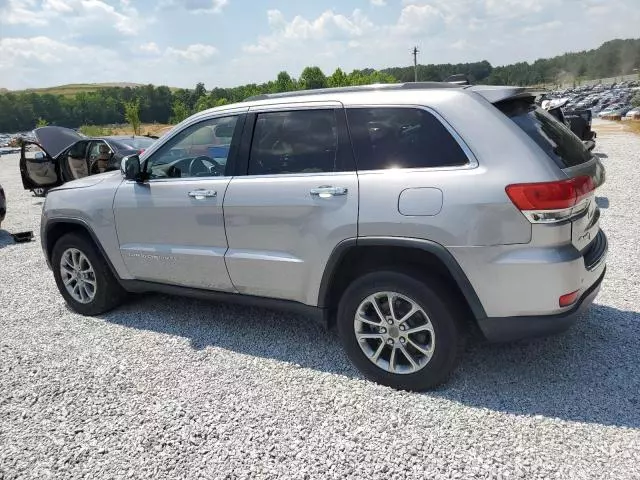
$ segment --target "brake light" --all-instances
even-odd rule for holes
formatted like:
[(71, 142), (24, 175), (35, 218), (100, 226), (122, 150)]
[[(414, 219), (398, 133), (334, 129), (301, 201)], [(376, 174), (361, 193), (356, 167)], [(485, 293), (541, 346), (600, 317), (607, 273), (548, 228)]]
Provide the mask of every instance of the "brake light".
[(506, 192), (509, 197), (516, 207), (522, 211), (551, 210), (561, 210), (570, 208), (577, 205), (595, 189), (593, 179), (587, 175), (566, 180), (551, 182), (520, 184), (510, 185), (506, 187)]
[(139, 150), (139, 154), (143, 153), (145, 150), (144, 148)]
[(578, 297), (580, 290), (578, 290), (564, 295), (559, 298), (559, 306), (561, 307), (565, 307), (575, 304), (578, 299)]

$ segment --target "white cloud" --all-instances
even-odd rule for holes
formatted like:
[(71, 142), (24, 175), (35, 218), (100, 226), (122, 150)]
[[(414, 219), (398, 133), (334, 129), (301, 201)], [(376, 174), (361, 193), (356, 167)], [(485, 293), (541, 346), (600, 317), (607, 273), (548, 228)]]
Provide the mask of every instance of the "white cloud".
[(36, 10), (37, 4), (35, 0), (8, 0), (5, 5), (0, 8), (0, 24), (13, 25), (27, 24), (39, 27), (40, 26), (46, 26), (48, 23), (48, 16), (45, 12)]
[(224, 8), (229, 4), (229, 0), (162, 0), (159, 5), (160, 8), (181, 8), (193, 14), (216, 14), (221, 13)]
[(94, 35), (96, 31), (107, 32), (112, 29), (119, 34), (132, 36), (137, 34), (146, 21), (139, 16), (137, 10), (126, 1), (122, 1), (119, 8), (101, 0), (8, 0), (5, 7), (0, 10), (0, 23), (11, 25), (21, 24), (29, 26), (45, 26), (54, 27), (60, 31), (62, 36), (72, 36), (81, 37), (85, 34)]
[[(267, 12), (268, 23), (272, 31), (271, 34), (259, 37), (257, 42), (244, 47), (245, 53), (264, 54), (291, 48), (293, 42), (324, 42), (325, 47), (329, 46), (328, 42), (346, 42), (346, 46), (363, 45), (366, 39), (371, 46), (395, 41), (405, 37), (419, 35), (424, 36), (439, 32), (446, 21), (440, 10), (431, 5), (408, 4), (401, 11), (396, 23), (388, 25), (375, 25), (361, 10), (355, 9), (350, 16), (327, 10), (314, 19), (308, 19), (299, 15), (288, 21), (279, 10), (271, 10)], [(326, 50), (318, 54), (327, 55)], [(353, 39), (363, 39), (354, 43)]]
[(378, 7), (386, 6), (387, 5), (386, 0), (370, 0), (370, 4), (373, 6)]
[(269, 35), (259, 37), (257, 43), (245, 46), (244, 51), (250, 53), (270, 53), (282, 48), (286, 48), (291, 42), (348, 39), (361, 36), (370, 31), (374, 26), (360, 10), (356, 10), (349, 16), (337, 14), (330, 10), (324, 12), (312, 21), (300, 16), (296, 16), (288, 23), (283, 14), (278, 10), (268, 10), (267, 15), (268, 23), (273, 32)]
[[(125, 65), (114, 51), (103, 48), (91, 46), (80, 47), (71, 45), (43, 36), (28, 38), (0, 38), (0, 75), (7, 86), (14, 88), (18, 86), (39, 86), (60, 84), (74, 82), (92, 82), (119, 81), (118, 75), (124, 77)], [(109, 71), (96, 68), (96, 61), (98, 57), (102, 63), (110, 66)]]
[(401, 35), (415, 35), (422, 34), (426, 35), (435, 33), (440, 30), (444, 24), (444, 17), (441, 11), (437, 8), (428, 4), (423, 5), (409, 4), (402, 9), (401, 13), (396, 25), (392, 27), (393, 31)]
[(148, 42), (140, 45), (138, 48), (139, 51), (146, 54), (158, 55), (161, 53), (159, 48), (157, 44), (154, 42)]
[(178, 49), (171, 47), (167, 48), (165, 53), (167, 57), (185, 60), (195, 63), (201, 63), (211, 59), (213, 57), (218, 53), (217, 49), (211, 45), (193, 44), (184, 49)]
[(548, 30), (558, 29), (563, 25), (561, 21), (557, 20), (546, 22), (541, 24), (529, 26), (522, 29), (523, 33), (531, 33), (542, 32)]

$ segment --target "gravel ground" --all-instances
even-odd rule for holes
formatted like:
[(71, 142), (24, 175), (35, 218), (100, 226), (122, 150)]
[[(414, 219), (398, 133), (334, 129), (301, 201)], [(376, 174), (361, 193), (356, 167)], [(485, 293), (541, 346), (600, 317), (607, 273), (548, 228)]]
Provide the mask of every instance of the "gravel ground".
[(334, 334), (327, 334), (304, 318), (260, 310), (157, 296), (142, 297), (110, 314), (94, 318), (78, 316), (65, 308), (37, 242), (15, 245), (7, 233), (28, 229), (37, 233), (42, 200), (22, 190), (15, 155), (0, 158), (0, 181), (8, 196), (9, 212), (0, 237), (0, 478), (354, 478), (371, 479), (440, 478), (605, 479), (640, 478), (640, 242), (640, 204), (635, 197), (640, 190), (640, 136), (607, 131), (598, 137), (599, 151), (606, 154), (608, 181), (599, 194), (604, 211), (602, 223), (610, 238), (609, 272), (596, 305), (569, 333), (548, 339), (498, 346), (473, 343), (450, 384), (426, 395), (399, 392), (364, 381), (348, 363)]

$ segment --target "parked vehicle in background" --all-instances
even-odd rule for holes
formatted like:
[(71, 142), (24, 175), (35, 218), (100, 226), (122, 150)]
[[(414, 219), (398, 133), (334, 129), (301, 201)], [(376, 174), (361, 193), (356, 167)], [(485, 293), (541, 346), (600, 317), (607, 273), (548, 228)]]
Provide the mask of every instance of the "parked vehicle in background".
[[(33, 133), (35, 140), (26, 140), (22, 142), (21, 151), (20, 168), (24, 188), (32, 191), (39, 196), (45, 195), (48, 189), (68, 181), (108, 171), (119, 170), (122, 158), (128, 155), (142, 153), (154, 143), (156, 139), (140, 136), (121, 136), (85, 137), (74, 130), (55, 126), (36, 128)], [(29, 157), (26, 149), (30, 145), (35, 145), (42, 150)]]
[(127, 293), (160, 292), (296, 310), (337, 328), (348, 357), (368, 379), (397, 388), (421, 391), (446, 381), (456, 365), (467, 333), (475, 324), (490, 341), (503, 341), (552, 333), (567, 328), (594, 299), (604, 278), (607, 240), (599, 225), (600, 212), (594, 194), (606, 178), (603, 166), (565, 126), (534, 104), (534, 97), (519, 87), (461, 86), (445, 83), (411, 83), (262, 95), (238, 104), (206, 110), (187, 119), (142, 154), (123, 158), (121, 171), (73, 181), (49, 192), (42, 212), (41, 235), (43, 250), (62, 296), (73, 310), (86, 315), (98, 315), (121, 304)]
[(0, 184), (0, 228), (6, 216), (7, 206), (6, 200), (6, 196), (4, 190)]
[(579, 138), (583, 141), (588, 150), (594, 150), (595, 144), (596, 132), (591, 130), (592, 120), (592, 114), (591, 110), (586, 110), (572, 109), (568, 111), (563, 110), (568, 103), (568, 99), (546, 99), (541, 102), (541, 107), (560, 122), (564, 124)]
[(629, 119), (640, 119), (640, 107), (636, 107), (631, 110), (630, 110), (626, 113), (625, 117)]

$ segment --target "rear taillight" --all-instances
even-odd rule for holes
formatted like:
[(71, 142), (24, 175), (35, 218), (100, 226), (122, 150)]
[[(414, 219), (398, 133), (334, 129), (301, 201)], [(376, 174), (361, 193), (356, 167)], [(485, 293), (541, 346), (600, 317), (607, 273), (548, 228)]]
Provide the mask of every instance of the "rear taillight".
[(140, 155), (142, 153), (146, 150), (144, 149), (140, 149), (139, 152)]
[(517, 208), (522, 211), (529, 220), (536, 223), (555, 222), (565, 220), (587, 208), (587, 204), (581, 202), (591, 194), (595, 188), (592, 178), (586, 175), (574, 178), (560, 181), (508, 185), (506, 189), (506, 193)]

